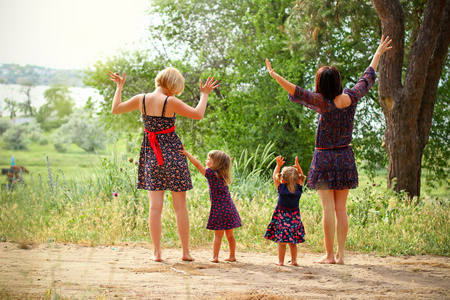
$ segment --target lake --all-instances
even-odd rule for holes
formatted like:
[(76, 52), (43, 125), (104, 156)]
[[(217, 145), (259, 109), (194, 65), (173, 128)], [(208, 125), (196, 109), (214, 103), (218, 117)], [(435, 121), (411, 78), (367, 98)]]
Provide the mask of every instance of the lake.
[[(6, 107), (4, 100), (6, 98), (12, 99), (18, 102), (24, 102), (27, 98), (25, 94), (21, 85), (10, 84), (6, 85), (4, 84), (0, 84), (0, 116), (9, 116), (9, 112)], [(103, 96), (100, 95), (97, 90), (89, 87), (82, 88), (80, 87), (69, 87), (69, 89), (71, 96), (75, 103), (75, 108), (83, 108), (90, 96), (95, 104), (103, 101)], [(31, 102), (32, 106), (38, 109), (46, 102), (44, 97), (44, 93), (50, 86), (34, 86), (31, 91)], [(21, 111), (17, 114), (20, 115)]]

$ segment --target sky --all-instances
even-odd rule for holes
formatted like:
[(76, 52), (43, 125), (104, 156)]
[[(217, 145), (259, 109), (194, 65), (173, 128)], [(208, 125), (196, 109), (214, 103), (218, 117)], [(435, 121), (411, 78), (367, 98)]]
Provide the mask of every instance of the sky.
[(112, 56), (122, 49), (138, 49), (142, 42), (147, 36), (151, 19), (146, 12), (151, 2), (150, 0), (0, 0), (0, 63), (14, 63), (22, 65), (30, 64), (59, 69), (83, 69), (104, 56)]

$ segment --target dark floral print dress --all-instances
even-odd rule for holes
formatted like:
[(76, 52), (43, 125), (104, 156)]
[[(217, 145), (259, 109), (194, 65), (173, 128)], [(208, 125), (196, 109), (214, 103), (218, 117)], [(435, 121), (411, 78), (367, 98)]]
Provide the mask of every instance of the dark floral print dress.
[(301, 185), (297, 184), (295, 193), (291, 193), (285, 184), (281, 183), (278, 187), (278, 191), (279, 195), (278, 202), (266, 231), (264, 238), (271, 240), (278, 243), (289, 243), (294, 244), (303, 243), (305, 240), (305, 230), (301, 218), (299, 207), (299, 200), (302, 194), (303, 189)]
[(315, 146), (316, 147), (309, 171), (307, 182), (307, 186), (312, 189), (323, 190), (336, 190), (353, 189), (358, 186), (358, 174), (355, 162), (353, 150), (350, 145), (352, 139), (353, 123), (357, 105), (359, 99), (363, 97), (374, 83), (376, 78), (375, 71), (369, 66), (354, 87), (350, 89), (345, 89), (343, 93), (349, 95), (351, 102), (350, 106), (343, 108), (337, 108), (333, 101), (325, 99), (321, 94), (309, 92), (296, 85), (295, 95), (289, 94), (290, 101), (301, 104), (319, 113), (318, 125), (316, 133)]
[(228, 230), (242, 226), (239, 214), (231, 198), (228, 187), (224, 182), (222, 178), (218, 178), (215, 171), (209, 168), (206, 168), (205, 176), (208, 181), (211, 204), (210, 212), (206, 228), (212, 230)]
[[(154, 191), (168, 190), (176, 192), (183, 192), (192, 189), (192, 185), (190, 173), (186, 157), (178, 152), (183, 149), (183, 145), (175, 131), (162, 134), (157, 134), (156, 137), (160, 147), (163, 159), (163, 165), (158, 164), (157, 159), (149, 141), (149, 133), (144, 130), (140, 154), (139, 162), (137, 186), (138, 189), (144, 189)], [(157, 132), (169, 129), (175, 125), (176, 116), (170, 117), (163, 117), (167, 99), (166, 99), (161, 117), (157, 116), (149, 116), (145, 114), (142, 115), (145, 129), (151, 132)], [(145, 113), (145, 96), (143, 102), (143, 108)]]

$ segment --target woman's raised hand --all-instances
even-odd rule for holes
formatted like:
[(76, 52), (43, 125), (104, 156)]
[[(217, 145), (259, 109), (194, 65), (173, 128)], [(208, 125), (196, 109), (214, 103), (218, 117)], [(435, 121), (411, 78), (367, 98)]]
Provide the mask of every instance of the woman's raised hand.
[(392, 39), (389, 39), (389, 36), (385, 37), (384, 34), (381, 39), (380, 43), (376, 52), (376, 54), (379, 54), (380, 56), (388, 50), (389, 50), (393, 47), (389, 45), (392, 41)]
[(215, 80), (214, 82), (215, 77), (208, 77), (207, 81), (206, 82), (204, 87), (202, 82), (200, 82), (200, 87), (202, 95), (203, 94), (209, 95), (211, 91), (218, 87), (220, 85), (216, 84), (218, 83), (218, 80)]
[(269, 73), (274, 79), (275, 77), (274, 69), (271, 67), (271, 63), (267, 58), (266, 60), (266, 65)]
[(110, 71), (109, 72), (110, 80), (114, 82), (119, 86), (123, 86), (125, 82), (125, 73), (123, 73), (123, 77), (120, 77), (119, 73), (114, 73)]

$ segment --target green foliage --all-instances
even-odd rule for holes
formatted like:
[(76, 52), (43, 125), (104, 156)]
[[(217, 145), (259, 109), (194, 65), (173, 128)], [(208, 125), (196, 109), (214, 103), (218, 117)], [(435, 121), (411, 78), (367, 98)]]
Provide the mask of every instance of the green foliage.
[(8, 130), (12, 125), (10, 120), (8, 119), (0, 118), (0, 136), (2, 136), (4, 132)]
[(61, 119), (66, 116), (69, 116), (73, 111), (74, 102), (70, 94), (69, 87), (61, 85), (53, 85), (44, 92), (44, 98), (46, 99), (46, 103), (43, 105), (45, 110), (49, 110), (52, 114), (52, 115)]
[(105, 149), (106, 135), (102, 126), (99, 125), (97, 119), (86, 119), (80, 116), (73, 114), (69, 119), (69, 121), (61, 126), (52, 136), (55, 148), (58, 152), (65, 152), (69, 144), (74, 143), (87, 152), (92, 152), (98, 149)]
[(27, 146), (28, 142), (26, 138), (26, 132), (24, 127), (20, 125), (12, 125), (2, 136), (3, 140), (5, 143), (5, 149), (18, 150), (23, 149), (27, 149)]
[(33, 120), (28, 123), (21, 125), (25, 132), (25, 137), (32, 142), (40, 145), (44, 145), (48, 144), (48, 140), (44, 134), (38, 123), (34, 120)]

